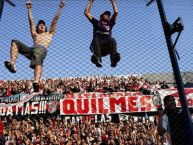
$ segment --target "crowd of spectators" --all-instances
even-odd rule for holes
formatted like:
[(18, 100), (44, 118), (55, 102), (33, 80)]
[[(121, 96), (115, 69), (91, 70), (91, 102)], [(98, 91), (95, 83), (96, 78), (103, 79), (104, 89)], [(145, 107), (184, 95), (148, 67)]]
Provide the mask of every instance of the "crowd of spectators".
[[(54, 92), (66, 94), (69, 93), (75, 93), (96, 92), (118, 92), (135, 91), (139, 91), (143, 94), (156, 94), (159, 89), (163, 89), (168, 88), (168, 85), (164, 82), (157, 81), (155, 82), (150, 82), (146, 79), (141, 78), (143, 77), (137, 76), (120, 77), (112, 76), (95, 76), (91, 77), (85, 77), (69, 78), (65, 78), (49, 79), (41, 80), (40, 86), (40, 90), (46, 95), (51, 93)], [(6, 81), (0, 81), (0, 97), (10, 96), (13, 95), (21, 93), (31, 93), (33, 90), (32, 84), (32, 80), (10, 80)]]
[(72, 119), (67, 119), (63, 116), (59, 117), (53, 117), (55, 116), (45, 118), (35, 116), (37, 117), (24, 117), (26, 118), (19, 117), (15, 118), (11, 117), (1, 117), (0, 122), (3, 126), (0, 132), (0, 144), (4, 145), (164, 145), (166, 142), (165, 137), (160, 137), (157, 132), (157, 126), (156, 119), (153, 121), (148, 120), (141, 117), (136, 120), (134, 117), (130, 116), (123, 117), (118, 123), (116, 123), (110, 120), (108, 121), (96, 121), (94, 122), (86, 116), (86, 118), (84, 121), (80, 118), (76, 120), (72, 121)]
[[(58, 117), (54, 116), (48, 117), (33, 116), (26, 117), (28, 116), (0, 117), (0, 145), (64, 145), (164, 145), (165, 137), (160, 137), (157, 132), (157, 125), (156, 121), (145, 120), (139, 119), (135, 120), (133, 116), (127, 116), (121, 119), (117, 122), (112, 121), (112, 119), (100, 121), (93, 121), (87, 118), (87, 119), (83, 121), (81, 116), (77, 117), (74, 122), (72, 119), (67, 119), (63, 116)], [(129, 91), (136, 92), (140, 92), (143, 94), (156, 94), (159, 89), (169, 88), (165, 82), (155, 81), (157, 82), (151, 82), (139, 76), (123, 76), (119, 77), (113, 76), (91, 76), (89, 77), (66, 78), (48, 79), (42, 79), (40, 85), (40, 89), (44, 95), (48, 95), (52, 92), (66, 94), (75, 93), (98, 92), (103, 92), (107, 93), (112, 92), (125, 92)], [(15, 80), (1, 81), (0, 79), (0, 97), (5, 97), (22, 93), (33, 93), (32, 80)]]

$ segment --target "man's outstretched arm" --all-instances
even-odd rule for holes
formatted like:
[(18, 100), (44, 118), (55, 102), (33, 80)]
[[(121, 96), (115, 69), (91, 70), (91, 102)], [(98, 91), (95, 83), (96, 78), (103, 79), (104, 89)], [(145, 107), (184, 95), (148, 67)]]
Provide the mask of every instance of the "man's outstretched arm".
[(116, 22), (116, 19), (118, 15), (118, 10), (117, 5), (115, 1), (116, 0), (110, 0), (112, 4), (114, 12), (114, 13), (111, 19), (112, 20), (115, 22)]
[(64, 0), (62, 0), (59, 5), (59, 8), (52, 22), (49, 33), (53, 35), (55, 34), (55, 30), (57, 22), (59, 18), (62, 11), (62, 9), (64, 6)]
[(28, 12), (28, 16), (30, 28), (31, 33), (32, 37), (33, 38), (34, 38), (36, 33), (35, 28), (35, 27), (32, 14), (32, 2), (31, 4), (30, 0), (28, 0), (28, 2), (26, 4)]
[(91, 21), (93, 17), (90, 12), (90, 10), (94, 1), (95, 0), (89, 0), (89, 1), (85, 9), (84, 13), (87, 18)]

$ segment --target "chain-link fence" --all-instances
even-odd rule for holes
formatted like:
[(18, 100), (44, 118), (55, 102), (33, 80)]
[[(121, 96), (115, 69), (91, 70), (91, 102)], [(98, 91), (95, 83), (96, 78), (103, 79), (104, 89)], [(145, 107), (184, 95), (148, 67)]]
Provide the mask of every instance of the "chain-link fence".
[[(91, 59), (92, 53), (90, 45), (93, 38), (93, 25), (89, 21), (84, 14), (88, 1), (74, 0), (66, 0), (63, 10), (59, 0), (31, 0), (32, 5), (28, 5), (28, 10), (24, 0), (13, 1), (16, 6), (12, 7), (5, 1), (0, 23), (0, 131), (1, 145), (10, 142), (20, 144), (29, 142), (38, 144), (69, 144), (73, 142), (79, 144), (118, 144), (122, 145), (145, 144), (163, 144), (170, 141), (169, 134), (174, 141), (174, 135), (181, 131), (177, 144), (184, 144), (189, 145), (185, 141), (186, 136), (181, 128), (185, 126), (183, 120), (177, 119), (182, 117), (182, 113), (168, 114), (165, 108), (165, 114), (163, 119), (166, 126), (160, 127), (161, 110), (158, 113), (159, 108), (164, 107), (164, 103), (163, 98), (168, 95), (172, 95), (175, 100), (177, 107), (180, 108), (180, 103), (166, 42), (156, 2), (147, 7), (145, 0), (116, 0), (118, 11), (116, 22), (112, 30), (112, 37), (116, 40), (117, 46), (117, 52), (120, 53), (121, 58), (116, 67), (112, 67), (112, 61), (109, 55), (102, 57), (102, 67), (97, 67)], [(190, 0), (163, 0), (164, 6), (168, 21), (172, 24), (179, 16), (183, 19), (184, 28), (176, 46), (176, 53), (184, 85), (190, 111), (193, 104), (193, 71), (192, 66), (193, 48), (192, 50), (193, 43), (192, 39), (193, 35), (193, 18), (192, 14), (193, 8), (193, 2)], [(113, 16), (114, 11), (110, 0), (95, 0), (91, 8), (90, 12), (92, 16), (99, 20), (102, 13), (108, 9)], [(32, 12), (35, 30), (39, 20), (44, 20), (38, 24), (47, 26), (48, 33), (44, 34), (44, 27), (37, 28), (39, 32), (31, 31), (29, 18)], [(37, 64), (41, 66), (43, 61), (43, 70), (40, 82), (38, 82), (39, 88), (39, 92), (34, 92), (34, 79), (38, 78), (37, 74), (38, 72)], [(52, 22), (57, 18), (57, 12), (61, 13), (56, 25), (55, 34), (53, 31), (54, 27)], [(38, 44), (37, 54), (42, 53), (41, 59), (37, 62), (35, 49)], [(13, 63), (18, 49), (19, 53), (14, 67)], [(177, 34), (173, 34), (171, 39), (176, 40)], [(48, 46), (52, 37), (54, 33), (49, 49)], [(170, 125), (170, 131), (166, 127)], [(175, 118), (175, 121), (171, 120), (170, 118)]]

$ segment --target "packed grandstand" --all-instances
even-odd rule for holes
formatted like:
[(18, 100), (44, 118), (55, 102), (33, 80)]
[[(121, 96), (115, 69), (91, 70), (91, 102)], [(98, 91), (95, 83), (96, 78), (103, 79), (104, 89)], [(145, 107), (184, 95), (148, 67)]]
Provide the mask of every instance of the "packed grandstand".
[[(166, 89), (170, 87), (163, 81), (162, 83), (161, 81), (151, 82), (146, 79), (143, 79), (143, 77), (133, 76), (129, 76), (125, 77), (123, 76), (119, 77), (113, 76), (91, 76), (93, 77), (88, 77), (68, 78), (46, 79), (41, 81), (40, 88), (44, 95), (47, 95), (53, 92), (61, 93), (65, 94), (72, 93), (76, 93), (97, 92), (125, 92), (130, 91), (135, 92), (139, 91), (143, 94), (149, 94), (147, 95), (158, 93), (156, 92), (160, 89)], [(0, 83), (0, 97), (4, 97), (18, 94), (23, 93), (29, 93), (33, 92), (32, 88), (32, 81), (30, 80), (11, 80), (5, 81), (1, 80)]]
[[(40, 92), (34, 94), (31, 80), (16, 80), (0, 81), (0, 119), (0, 144), (12, 145), (16, 144), (20, 145), (25, 144), (34, 145), (43, 144), (48, 145), (52, 144), (57, 145), (110, 145), (153, 145), (166, 144), (167, 142), (165, 136), (159, 136), (157, 132), (157, 119), (156, 114), (150, 114), (150, 112), (156, 112), (156, 108), (162, 104), (162, 98), (169, 93), (174, 95), (175, 98), (177, 93), (175, 88), (170, 86), (165, 82), (158, 81), (154, 82), (149, 81), (140, 76), (92, 76), (88, 77), (67, 78), (47, 79), (41, 81)], [(186, 90), (187, 94), (193, 93), (191, 88)], [(191, 106), (192, 95), (189, 95), (189, 105)]]

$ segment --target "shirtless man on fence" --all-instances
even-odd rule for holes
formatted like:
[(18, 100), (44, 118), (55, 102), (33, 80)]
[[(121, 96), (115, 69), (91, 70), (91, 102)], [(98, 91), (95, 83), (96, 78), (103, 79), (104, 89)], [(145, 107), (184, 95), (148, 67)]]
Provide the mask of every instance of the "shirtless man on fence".
[(34, 44), (34, 46), (33, 47), (29, 47), (22, 43), (21, 41), (17, 40), (12, 40), (11, 44), (10, 57), (11, 61), (6, 61), (4, 62), (5, 66), (10, 72), (15, 73), (16, 73), (16, 61), (18, 54), (19, 53), (23, 55), (31, 61), (30, 67), (33, 69), (34, 69), (34, 80), (33, 84), (34, 92), (38, 92), (39, 90), (39, 84), (41, 77), (43, 69), (43, 60), (45, 59), (49, 45), (50, 45), (53, 37), (55, 33), (55, 30), (57, 22), (64, 6), (64, 0), (63, 0), (60, 2), (58, 10), (51, 24), (49, 32), (47, 30), (46, 24), (44, 20), (39, 20), (37, 26), (35, 27), (32, 14), (32, 3), (28, 0), (28, 2), (26, 4), (28, 12), (28, 16), (30, 27), (32, 37)]

